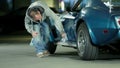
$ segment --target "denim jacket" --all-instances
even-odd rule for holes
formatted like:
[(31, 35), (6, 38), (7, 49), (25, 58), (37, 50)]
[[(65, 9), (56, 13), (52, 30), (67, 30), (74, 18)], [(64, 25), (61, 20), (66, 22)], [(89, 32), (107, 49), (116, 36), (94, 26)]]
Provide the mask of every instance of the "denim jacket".
[(35, 6), (40, 6), (45, 9), (45, 10), (42, 17), (42, 21), (44, 21), (46, 18), (46, 16), (50, 17), (50, 20), (51, 18), (55, 26), (60, 33), (63, 33), (64, 31), (64, 29), (60, 19), (47, 5), (45, 2), (39, 1), (35, 1), (37, 2), (32, 3), (28, 8), (26, 11), (25, 20), (24, 19), (25, 23), (25, 26), (26, 30), (30, 33), (35, 30), (32, 29), (34, 29), (33, 24), (34, 20), (33, 22), (32, 18), (30, 18), (30, 16), (28, 14), (28, 9)]

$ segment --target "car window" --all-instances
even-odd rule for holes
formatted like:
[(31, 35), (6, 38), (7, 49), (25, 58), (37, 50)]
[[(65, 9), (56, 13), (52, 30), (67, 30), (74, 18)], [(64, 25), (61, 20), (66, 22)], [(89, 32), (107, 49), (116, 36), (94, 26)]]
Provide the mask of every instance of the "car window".
[(120, 6), (120, 0), (100, 0), (107, 6), (111, 5), (114, 6)]
[(114, 12), (115, 10), (115, 12), (118, 11), (116, 12), (120, 11), (120, 0), (101, 0), (110, 10), (110, 12)]
[(111, 0), (112, 5), (115, 6), (120, 6), (120, 0)]

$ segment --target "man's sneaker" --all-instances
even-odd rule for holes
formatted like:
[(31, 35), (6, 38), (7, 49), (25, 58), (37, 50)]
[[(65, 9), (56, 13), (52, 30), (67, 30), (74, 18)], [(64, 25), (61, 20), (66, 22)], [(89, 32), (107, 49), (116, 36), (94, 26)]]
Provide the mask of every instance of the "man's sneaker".
[(44, 56), (43, 52), (39, 52), (39, 53), (35, 55), (40, 58), (43, 57), (44, 57)]
[(44, 51), (43, 54), (45, 56), (49, 56), (51, 54), (47, 51)]

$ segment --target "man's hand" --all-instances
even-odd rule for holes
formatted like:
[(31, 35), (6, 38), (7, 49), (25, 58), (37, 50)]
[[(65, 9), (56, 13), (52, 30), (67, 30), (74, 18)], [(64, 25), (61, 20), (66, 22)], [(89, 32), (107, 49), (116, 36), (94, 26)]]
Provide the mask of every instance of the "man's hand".
[(66, 33), (62, 33), (61, 35), (63, 39), (64, 38), (66, 37)]
[(38, 34), (38, 32), (33, 31), (32, 33), (32, 37), (36, 37)]

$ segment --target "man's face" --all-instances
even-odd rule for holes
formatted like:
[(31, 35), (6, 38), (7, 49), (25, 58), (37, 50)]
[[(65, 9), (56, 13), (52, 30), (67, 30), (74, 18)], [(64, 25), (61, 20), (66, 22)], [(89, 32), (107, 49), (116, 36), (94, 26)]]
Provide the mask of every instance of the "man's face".
[(36, 11), (31, 11), (30, 15), (34, 21), (38, 21), (42, 19), (42, 17), (39, 11), (35, 12)]

